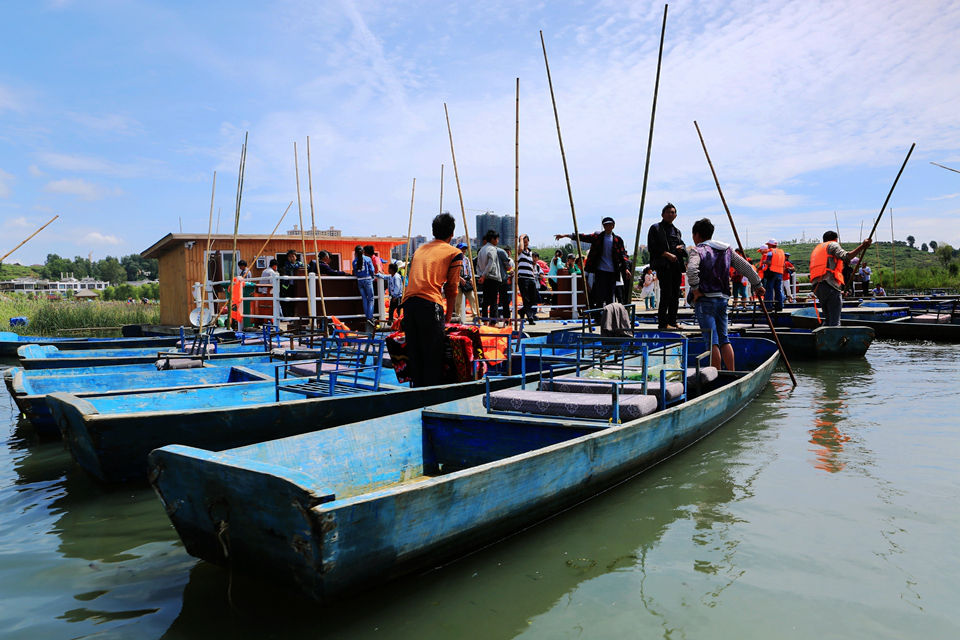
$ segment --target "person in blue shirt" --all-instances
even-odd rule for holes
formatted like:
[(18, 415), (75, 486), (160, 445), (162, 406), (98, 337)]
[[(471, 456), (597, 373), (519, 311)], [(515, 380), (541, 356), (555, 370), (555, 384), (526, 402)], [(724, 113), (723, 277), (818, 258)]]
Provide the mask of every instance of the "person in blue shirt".
[(375, 272), (373, 263), (370, 257), (364, 255), (364, 246), (358, 245), (355, 248), (355, 256), (353, 262), (353, 275), (357, 277), (359, 290), (363, 304), (364, 314), (368, 323), (372, 326), (374, 325), (374, 299), (373, 280)]
[(398, 274), (399, 269), (397, 263), (389, 263), (388, 268), (389, 274), (376, 273), (374, 276), (386, 282), (390, 299), (390, 305), (388, 321), (392, 326), (395, 311), (399, 314), (399, 308), (402, 302), (403, 290), (403, 278)]

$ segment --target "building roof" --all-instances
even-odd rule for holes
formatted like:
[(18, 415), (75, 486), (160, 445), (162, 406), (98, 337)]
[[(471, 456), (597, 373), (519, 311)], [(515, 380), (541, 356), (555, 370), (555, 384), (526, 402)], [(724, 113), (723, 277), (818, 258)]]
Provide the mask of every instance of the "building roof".
[[(177, 244), (189, 242), (206, 243), (208, 234), (169, 233), (139, 255), (144, 259), (158, 258)], [(376, 236), (322, 236), (318, 233), (317, 240), (326, 244), (333, 242), (341, 243), (366, 244), (373, 242), (387, 242), (394, 246), (407, 243), (406, 237)], [(218, 249), (224, 249), (222, 242), (226, 241), (233, 243), (233, 234), (212, 234), (211, 240), (219, 242)], [(241, 240), (256, 240), (267, 241), (271, 236), (267, 234), (255, 234), (245, 235), (241, 234), (236, 237)], [(272, 239), (276, 242), (290, 242), (290, 236), (282, 235), (274, 235)], [(312, 242), (312, 234), (307, 235), (308, 242)], [(296, 236), (298, 241), (300, 236)]]
[(74, 293), (74, 298), (96, 298), (100, 295), (97, 291), (90, 289), (83, 289)]

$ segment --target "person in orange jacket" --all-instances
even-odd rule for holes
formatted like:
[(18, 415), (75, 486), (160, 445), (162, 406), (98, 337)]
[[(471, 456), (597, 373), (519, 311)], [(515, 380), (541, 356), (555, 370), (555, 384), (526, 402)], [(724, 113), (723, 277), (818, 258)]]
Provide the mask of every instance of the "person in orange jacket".
[(766, 292), (764, 299), (766, 304), (773, 302), (775, 311), (783, 311), (783, 289), (782, 285), (785, 256), (784, 251), (778, 248), (778, 243), (776, 239), (772, 238), (767, 241), (767, 250), (764, 254), (761, 263), (763, 267), (763, 287)]

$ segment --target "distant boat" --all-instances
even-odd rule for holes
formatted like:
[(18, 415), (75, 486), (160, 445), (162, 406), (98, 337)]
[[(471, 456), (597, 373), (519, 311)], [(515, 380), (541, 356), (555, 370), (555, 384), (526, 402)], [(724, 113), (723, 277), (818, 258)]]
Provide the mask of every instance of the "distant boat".
[(0, 332), (0, 357), (17, 358), (17, 348), (26, 345), (52, 345), (58, 347), (61, 351), (74, 350), (137, 348), (162, 348), (173, 347), (179, 343), (180, 338), (175, 336), (152, 337), (90, 338), (22, 336), (12, 332)]
[[(875, 336), (873, 328), (858, 326), (849, 327), (819, 327), (815, 329), (778, 329), (777, 335), (788, 359), (840, 359), (858, 357), (864, 357)], [(750, 329), (740, 330), (740, 335), (773, 339), (773, 334), (767, 329)]]
[[(851, 318), (841, 313), (841, 325), (845, 327), (849, 326), (866, 327), (872, 329), (877, 339), (905, 340), (925, 340), (941, 342), (960, 343), (960, 324), (935, 323), (918, 321), (914, 318), (909, 316), (896, 317), (885, 321), (869, 320), (858, 318)], [(819, 322), (812, 308), (799, 310), (793, 314), (795, 324), (806, 326), (818, 326)]]
[[(414, 571), (420, 570), (466, 554), (556, 514), (636, 474), (700, 440), (742, 410), (767, 384), (779, 358), (774, 343), (758, 338), (732, 338), (741, 372), (718, 372), (700, 396), (658, 412), (656, 399), (645, 395), (611, 396), (528, 390), (490, 391), (490, 402), (509, 408), (504, 412), (486, 410), (486, 394), (374, 419), (358, 416), (348, 425), (219, 452), (179, 445), (164, 447), (150, 454), (150, 478), (188, 552), (204, 560), (255, 573), (325, 603)], [(618, 424), (602, 417), (618, 407), (648, 414)], [(689, 353), (702, 353), (706, 345), (691, 340)], [(566, 416), (596, 410), (596, 420)]]
[[(55, 345), (26, 345), (19, 347), (17, 352), (22, 368), (29, 370), (35, 369), (88, 367), (137, 364), (149, 364), (157, 361), (160, 353), (182, 353), (169, 347), (161, 349), (139, 348), (121, 349), (70, 350), (62, 351)], [(219, 344), (213, 353), (208, 354), (207, 358), (214, 360), (234, 357), (238, 355), (252, 355), (258, 353), (267, 353), (263, 344)]]

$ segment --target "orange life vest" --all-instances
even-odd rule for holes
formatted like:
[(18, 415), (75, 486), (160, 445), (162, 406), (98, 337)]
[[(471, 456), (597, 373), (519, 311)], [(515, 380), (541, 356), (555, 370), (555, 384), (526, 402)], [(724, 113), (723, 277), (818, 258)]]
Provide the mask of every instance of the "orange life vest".
[(832, 272), (837, 283), (841, 285), (844, 285), (843, 270), (843, 263), (827, 252), (827, 247), (831, 242), (824, 242), (815, 247), (811, 255), (810, 268), (810, 275), (811, 281), (817, 278), (823, 278), (828, 272)]
[(243, 297), (244, 279), (241, 277), (235, 277), (232, 282), (231, 291), (230, 314), (230, 320), (236, 320), (242, 327), (243, 319)]
[(783, 250), (776, 248), (770, 249), (771, 261), (767, 268), (771, 273), (783, 274), (783, 269), (786, 258)]

